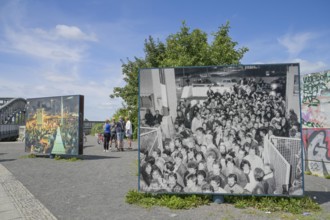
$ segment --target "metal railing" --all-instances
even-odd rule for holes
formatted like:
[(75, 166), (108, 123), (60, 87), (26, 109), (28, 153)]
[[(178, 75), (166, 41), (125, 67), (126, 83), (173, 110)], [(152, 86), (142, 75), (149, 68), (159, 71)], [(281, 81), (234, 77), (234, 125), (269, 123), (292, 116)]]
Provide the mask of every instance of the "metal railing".
[(265, 154), (266, 154), (264, 159), (266, 164), (267, 163), (273, 165), (274, 169), (274, 174), (276, 181), (276, 193), (279, 194), (283, 194), (285, 189), (287, 192), (289, 188), (290, 178), (290, 174), (291, 166), (288, 162), (274, 145), (271, 141), (272, 140), (265, 139)]
[(162, 136), (160, 127), (150, 128), (152, 127), (140, 127), (140, 148), (143, 148), (147, 150), (149, 154), (151, 152), (152, 152), (154, 148), (159, 148), (162, 152), (163, 148), (162, 141)]
[(13, 125), (7, 124), (9, 125), (5, 124), (7, 125), (0, 125), (0, 140), (1, 140), (14, 137), (18, 136), (19, 132), (19, 125)]
[(297, 138), (293, 138), (281, 137), (273, 136), (272, 138), (271, 136), (271, 141), (274, 145), (276, 148), (291, 166), (290, 179), (290, 184), (292, 184), (295, 179), (298, 179), (302, 171), (302, 148), (301, 139)]

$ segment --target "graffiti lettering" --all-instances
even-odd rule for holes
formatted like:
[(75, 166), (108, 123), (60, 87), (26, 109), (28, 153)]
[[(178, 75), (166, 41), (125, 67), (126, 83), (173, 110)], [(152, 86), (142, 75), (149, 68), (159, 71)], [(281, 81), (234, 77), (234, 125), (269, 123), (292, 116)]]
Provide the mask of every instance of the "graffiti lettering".
[(308, 75), (303, 77), (303, 82), (306, 83), (319, 82), (323, 81), (324, 82), (328, 82), (330, 81), (330, 77), (329, 72), (324, 72), (326, 73), (320, 73)]
[(307, 121), (305, 121), (302, 117), (302, 122), (303, 126), (308, 127), (320, 128), (322, 126), (318, 123)]
[(316, 97), (321, 94), (319, 93), (323, 90), (328, 89), (327, 84), (330, 80), (330, 72), (327, 72), (323, 73), (313, 74), (306, 76), (304, 76), (303, 79), (304, 84), (303, 85), (303, 98), (302, 100), (303, 104), (308, 104), (308, 106), (317, 106), (320, 104), (320, 100)]
[(317, 155), (320, 151), (324, 151), (321, 149), (326, 149), (325, 159), (330, 160), (329, 150), (327, 147), (327, 143), (325, 139), (326, 137), (326, 131), (324, 130), (320, 130), (318, 131), (314, 131), (314, 133), (310, 136), (310, 140), (309, 141), (312, 146), (311, 146), (313, 149), (313, 156)]
[(311, 171), (321, 175), (324, 175), (330, 172), (330, 150), (328, 145), (327, 136), (327, 132), (329, 132), (325, 129), (320, 129), (322, 130), (314, 130), (308, 138), (307, 143), (308, 148), (306, 157), (308, 158), (308, 166)]
[(320, 162), (310, 162), (309, 167), (311, 171), (319, 171), (320, 170), (319, 163)]

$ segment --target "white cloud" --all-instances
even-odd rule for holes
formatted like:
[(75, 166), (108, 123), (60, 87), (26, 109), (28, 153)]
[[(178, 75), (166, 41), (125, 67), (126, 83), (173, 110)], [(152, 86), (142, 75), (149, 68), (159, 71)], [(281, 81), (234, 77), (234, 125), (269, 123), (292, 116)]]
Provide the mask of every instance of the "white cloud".
[(270, 60), (276, 60), (278, 55), (282, 56), (287, 54), (283, 51), (283, 49), (278, 44), (277, 39), (273, 36), (262, 36), (260, 37), (252, 40), (252, 41), (247, 42), (243, 42), (240, 44), (246, 46), (250, 49), (249, 50), (244, 56), (242, 60), (242, 62), (247, 64), (254, 63), (265, 63), (264, 59), (266, 58)]
[(97, 41), (95, 34), (87, 34), (82, 32), (78, 27), (74, 26), (60, 25), (56, 25), (55, 32), (55, 33), (57, 36), (69, 39), (76, 40), (82, 40), (93, 41)]
[(74, 82), (79, 80), (79, 64), (75, 63), (66, 64), (64, 63), (59, 63), (61, 64), (54, 63), (54, 64), (46, 66), (39, 70), (38, 71), (38, 75), (39, 75), (47, 82), (51, 83), (55, 83)]
[(22, 29), (5, 28), (5, 39), (0, 46), (0, 50), (5, 51), (11, 51), (17, 53), (40, 58), (56, 60), (68, 62), (79, 62), (84, 56), (88, 45), (79, 42), (75, 43), (69, 42), (65, 39), (58, 38), (54, 39), (52, 32), (47, 32), (39, 28), (37, 29), (30, 29), (26, 28)]
[[(247, 44), (250, 50), (243, 59), (243, 63), (261, 64), (278, 63), (300, 63), (300, 73), (305, 74), (322, 71), (330, 68), (330, 63), (326, 62), (329, 59), (328, 46), (327, 40), (330, 32), (320, 31), (318, 32), (304, 32), (293, 34), (286, 34), (280, 37), (275, 37), (271, 36), (261, 37), (254, 41), (245, 43)], [(283, 48), (283, 45), (287, 50), (286, 52)]]
[(56, 82), (71, 82), (75, 80), (76, 79), (70, 76), (67, 76), (55, 74), (47, 74), (49, 75), (45, 75), (45, 79), (49, 81)]
[(110, 97), (108, 102), (98, 103), (100, 104), (96, 107), (99, 109), (112, 110), (116, 110), (120, 105), (122, 101), (121, 99), (110, 99)]
[(300, 74), (305, 75), (303, 74), (308, 74), (325, 70), (329, 68), (330, 68), (330, 66), (325, 63), (322, 61), (315, 61), (315, 62), (298, 58), (294, 59), (284, 60), (276, 60), (263, 62), (261, 61), (257, 61), (250, 64), (260, 64), (285, 63), (299, 63), (300, 65)]
[(316, 72), (325, 70), (325, 69), (329, 68), (329, 63), (328, 65), (322, 61), (316, 61), (314, 62), (297, 58), (298, 59), (293, 59), (292, 62), (296, 62), (300, 63), (300, 71), (302, 75)]
[(304, 33), (290, 34), (287, 34), (285, 35), (279, 38), (278, 37), (278, 42), (287, 49), (288, 53), (291, 55), (297, 55), (307, 47), (309, 41), (315, 38), (316, 36), (315, 34), (308, 32)]
[(144, 40), (149, 36), (142, 32), (141, 31), (141, 27), (143, 31), (143, 24), (138, 20), (128, 20), (122, 19), (124, 20), (119, 20), (115, 22), (97, 23), (93, 24), (93, 28), (98, 34), (98, 40), (102, 41), (102, 45), (106, 48), (112, 53), (116, 53), (119, 58), (124, 60), (125, 62), (127, 58), (133, 59), (135, 57), (144, 57), (143, 46)]
[(22, 4), (18, 1), (12, 1), (0, 9), (0, 52), (13, 53), (34, 58), (48, 59), (53, 61), (68, 62), (80, 62), (87, 54), (86, 52), (91, 41), (97, 41), (97, 36), (93, 33), (83, 32), (80, 27), (63, 24), (58, 24), (49, 29), (41, 26), (34, 27), (28, 23), (26, 18), (27, 14), (26, 9), (26, 5)]

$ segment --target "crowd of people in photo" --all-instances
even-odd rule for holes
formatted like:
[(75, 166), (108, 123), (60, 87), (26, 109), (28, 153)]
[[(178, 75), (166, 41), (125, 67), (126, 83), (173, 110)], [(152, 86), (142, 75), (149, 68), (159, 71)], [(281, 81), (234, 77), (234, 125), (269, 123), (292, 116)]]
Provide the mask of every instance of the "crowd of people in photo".
[(145, 125), (151, 127), (155, 126), (159, 126), (160, 125), (162, 121), (162, 117), (163, 117), (159, 112), (159, 110), (157, 110), (155, 111), (155, 115), (152, 114), (150, 110), (151, 109), (147, 109), (146, 111), (144, 123)]
[[(293, 193), (300, 186), (291, 187), (291, 192), (284, 192), (281, 186), (276, 185), (275, 172), (282, 172), (274, 170), (274, 165), (265, 160), (264, 140), (273, 136), (300, 138), (300, 125), (296, 113), (292, 110), (286, 111), (285, 93), (286, 83), (285, 78), (278, 77), (275, 83), (266, 82), (261, 78), (244, 78), (227, 90), (219, 92), (216, 88), (208, 87), (207, 98), (202, 101), (193, 100), (179, 100), (177, 107), (177, 116), (174, 121), (175, 137), (163, 139), (163, 147), (153, 147), (149, 149), (141, 145), (140, 154), (140, 190), (150, 192), (218, 193), (245, 194), (278, 194)], [(155, 117), (148, 116), (148, 111), (144, 120), (152, 126), (155, 122)]]

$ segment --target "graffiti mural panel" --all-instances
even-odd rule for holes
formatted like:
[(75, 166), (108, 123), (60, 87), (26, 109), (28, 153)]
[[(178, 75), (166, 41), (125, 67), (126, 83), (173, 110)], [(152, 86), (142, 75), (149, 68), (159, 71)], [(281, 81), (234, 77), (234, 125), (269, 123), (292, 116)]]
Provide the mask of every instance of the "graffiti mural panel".
[(25, 146), (25, 151), (29, 153), (45, 154), (78, 155), (83, 153), (83, 117), (84, 97), (79, 95), (74, 95), (70, 96), (66, 96), (50, 97), (27, 99), (26, 123)]
[(309, 74), (302, 77), (302, 111), (301, 109), (302, 116), (303, 128), (330, 128), (330, 70), (321, 72)]
[(306, 170), (318, 175), (323, 176), (329, 175), (330, 171), (330, 129), (314, 128), (312, 129), (303, 129), (303, 137), (305, 149), (306, 161)]
[(299, 81), (299, 64), (274, 64), (270, 65), (252, 65), (197, 67), (166, 68), (158, 69), (141, 69), (139, 75), (139, 190), (143, 192), (188, 194), (195, 193), (201, 194), (268, 195), (303, 195), (303, 177), (301, 133)]

